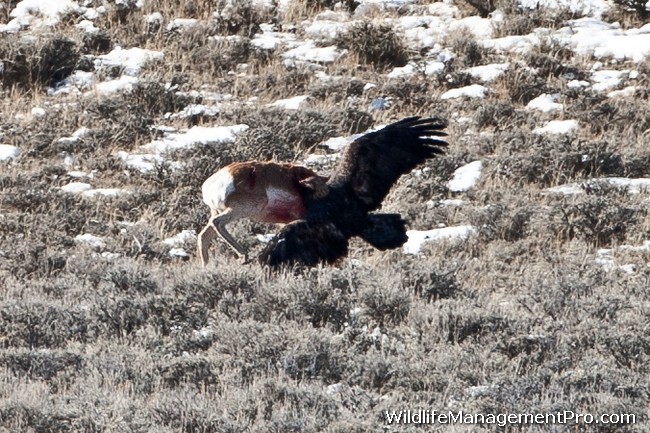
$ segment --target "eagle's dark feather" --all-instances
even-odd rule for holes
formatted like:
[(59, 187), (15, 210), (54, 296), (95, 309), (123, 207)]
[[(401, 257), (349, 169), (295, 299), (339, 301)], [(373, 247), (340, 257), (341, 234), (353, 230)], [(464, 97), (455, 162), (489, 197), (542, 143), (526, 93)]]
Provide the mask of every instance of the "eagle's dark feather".
[(445, 136), (445, 123), (437, 118), (423, 119), (412, 117), (389, 125), (382, 129), (362, 136), (347, 147), (340, 162), (327, 182), (317, 177), (303, 183), (301, 192), (306, 208), (305, 218), (286, 225), (261, 253), (260, 262), (272, 266), (297, 264), (312, 265), (322, 262), (332, 263), (347, 254), (349, 237), (359, 236), (378, 249), (396, 248), (404, 244), (407, 239), (404, 220), (398, 214), (368, 214), (379, 207), (393, 185), (400, 177), (435, 155), (443, 153), (447, 143), (439, 137)]
[(333, 263), (339, 258), (348, 254), (348, 237), (338, 229), (334, 223), (329, 222), (311, 222), (304, 220), (297, 220), (285, 226), (278, 235), (271, 240), (263, 252), (261, 258), (262, 262), (273, 267), (281, 265), (298, 263), (308, 266), (312, 266), (322, 262)]
[(358, 198), (366, 207), (367, 212), (378, 208), (396, 181), (404, 174), (408, 173), (426, 160), (444, 152), (445, 141), (439, 138), (447, 135), (443, 130), (446, 124), (437, 118), (421, 119), (417, 117), (411, 117), (389, 125), (382, 129), (365, 135), (351, 143), (346, 149), (340, 162), (327, 183), (334, 188), (347, 186), (348, 190)]

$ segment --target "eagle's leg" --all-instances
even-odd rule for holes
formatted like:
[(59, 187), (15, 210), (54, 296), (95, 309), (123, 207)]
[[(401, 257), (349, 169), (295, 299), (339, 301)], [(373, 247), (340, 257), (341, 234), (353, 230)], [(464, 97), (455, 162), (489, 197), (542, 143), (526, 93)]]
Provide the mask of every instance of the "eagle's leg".
[(237, 242), (225, 228), (226, 224), (238, 218), (233, 214), (232, 209), (227, 209), (227, 210), (213, 218), (210, 223), (216, 232), (237, 254), (244, 263), (247, 262), (247, 253), (243, 246)]

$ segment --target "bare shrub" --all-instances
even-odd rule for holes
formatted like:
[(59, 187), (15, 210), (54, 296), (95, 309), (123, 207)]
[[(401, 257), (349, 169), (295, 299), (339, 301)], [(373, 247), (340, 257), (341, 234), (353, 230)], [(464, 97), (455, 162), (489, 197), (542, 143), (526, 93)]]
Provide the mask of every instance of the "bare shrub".
[(519, 64), (511, 67), (495, 80), (493, 87), (505, 93), (509, 101), (517, 104), (521, 104), (525, 105), (533, 99), (544, 93), (552, 93), (552, 91), (548, 86), (546, 80), (529, 70), (523, 69)]
[(344, 80), (324, 81), (317, 81), (310, 85), (309, 89), (311, 96), (322, 100), (329, 99), (336, 101), (342, 101), (349, 97), (362, 95), (365, 83), (363, 81), (355, 79), (348, 80), (342, 79)]
[(0, 309), (0, 329), (5, 339), (5, 343), (15, 347), (39, 348), (62, 348), (70, 341), (84, 342), (89, 338), (94, 338), (94, 329), (89, 312), (81, 309), (71, 309), (58, 305), (45, 305), (39, 302), (24, 302), (20, 303), (6, 304)]
[(0, 47), (0, 59), (3, 59), (3, 66), (0, 70), (0, 78), (4, 88), (18, 87), (27, 90), (34, 90), (39, 91), (42, 87), (51, 86), (70, 75), (80, 58), (80, 53), (76, 43), (66, 38), (41, 38), (25, 40), (15, 36), (5, 36), (3, 43)]
[(572, 50), (556, 41), (552, 40), (544, 40), (537, 47), (526, 54), (525, 59), (527, 65), (536, 69), (539, 76), (543, 78), (558, 77), (565, 75), (569, 75), (574, 79), (580, 79), (585, 78), (586, 73), (581, 70), (581, 68), (569, 64), (573, 56)]
[(635, 137), (644, 134), (650, 127), (650, 109), (645, 101), (639, 100), (620, 99), (618, 100), (605, 97), (601, 95), (587, 93), (572, 101), (567, 110), (573, 114), (576, 119), (588, 125), (591, 133), (597, 136), (603, 136), (607, 138), (614, 136), (619, 137)]
[(624, 169), (619, 155), (613, 151), (607, 142), (598, 142), (578, 140), (567, 138), (556, 138), (551, 141), (546, 137), (517, 134), (512, 135), (506, 134), (500, 138), (509, 151), (508, 155), (499, 156), (495, 161), (493, 174), (507, 178), (518, 184), (530, 183), (545, 186), (567, 182), (576, 178), (586, 178), (590, 176), (605, 175), (621, 175)]
[(512, 35), (524, 35), (532, 33), (534, 29), (543, 27), (556, 29), (562, 27), (567, 20), (581, 17), (578, 14), (572, 11), (567, 7), (557, 10), (551, 10), (539, 7), (532, 9), (524, 8), (519, 6), (513, 2), (507, 2), (504, 9), (505, 13), (504, 19), (495, 26), (494, 37), (502, 37)]
[(389, 67), (404, 66), (408, 59), (404, 44), (391, 26), (380, 24), (376, 24), (370, 21), (364, 21), (354, 25), (345, 32), (337, 37), (337, 45), (348, 50), (358, 57), (360, 63), (371, 65), (379, 69), (383, 69)]
[(650, 11), (647, 6), (647, 3), (642, 0), (614, 0), (615, 7), (614, 10), (607, 11), (606, 19), (614, 21), (619, 21), (622, 17), (624, 21), (628, 21), (630, 16), (633, 16), (635, 23), (643, 24), (647, 22), (650, 17)]
[(260, 32), (259, 24), (265, 21), (266, 18), (260, 12), (260, 8), (250, 0), (231, 2), (224, 0), (220, 0), (217, 6), (216, 23), (219, 34), (234, 35), (240, 35), (250, 39), (256, 33)]
[(481, 17), (486, 18), (498, 7), (496, 2), (493, 0), (464, 0), (461, 2), (468, 5), (476, 11)]
[(0, 356), (0, 360), (9, 367), (13, 374), (31, 379), (36, 379), (51, 380), (60, 375), (67, 373), (73, 375), (73, 372), (85, 367), (83, 358), (78, 354), (70, 352), (59, 351), (49, 352), (22, 352), (6, 353)]
[(488, 50), (479, 43), (469, 31), (464, 30), (462, 31), (455, 32), (448, 37), (447, 42), (451, 47), (453, 51), (457, 56), (454, 60), (454, 66), (458, 66), (458, 65), (466, 67), (476, 66), (484, 63), (484, 59), (488, 56)]
[(236, 146), (240, 155), (240, 160), (255, 159), (293, 160), (299, 152), (309, 149), (335, 134), (338, 130), (338, 113), (323, 113), (313, 110), (301, 110), (288, 112), (284, 110), (272, 109), (262, 109), (258, 111), (239, 113), (232, 113), (238, 121), (250, 125), (250, 130), (237, 138)]
[(632, 226), (642, 213), (637, 207), (623, 206), (613, 200), (611, 195), (597, 195), (587, 194), (574, 203), (560, 203), (554, 207), (552, 215), (552, 230), (558, 236), (563, 239), (579, 238), (596, 246), (607, 246), (625, 240), (627, 229)]

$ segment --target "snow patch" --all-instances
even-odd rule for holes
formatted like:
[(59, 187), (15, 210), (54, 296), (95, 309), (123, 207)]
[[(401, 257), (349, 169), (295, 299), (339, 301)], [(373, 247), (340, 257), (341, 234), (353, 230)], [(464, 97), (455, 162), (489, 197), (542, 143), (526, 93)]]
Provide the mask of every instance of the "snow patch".
[(470, 74), (473, 77), (479, 79), (484, 82), (488, 82), (492, 81), (502, 75), (509, 67), (509, 63), (495, 63), (485, 65), (477, 66), (465, 69), (463, 72)]
[(316, 47), (314, 40), (307, 40), (296, 47), (285, 52), (282, 56), (285, 59), (289, 59), (301, 61), (320, 63), (332, 63), (336, 61), (346, 54), (347, 54), (347, 50), (341, 50), (335, 45), (323, 47)]
[(484, 98), (486, 94), (488, 89), (482, 85), (475, 84), (459, 88), (451, 89), (443, 93), (440, 97), (442, 99), (451, 99), (463, 97), (476, 98)]
[(590, 185), (606, 184), (615, 187), (627, 189), (628, 192), (632, 194), (638, 194), (646, 191), (650, 191), (650, 178), (635, 178), (611, 177), (609, 178), (595, 178), (583, 183), (570, 183), (548, 188), (544, 191), (551, 193), (557, 193), (567, 195), (572, 195), (584, 193), (586, 187)]
[(530, 110), (536, 110), (546, 112), (561, 110), (565, 107), (562, 104), (555, 102), (558, 98), (560, 96), (556, 94), (552, 95), (547, 94), (543, 94), (533, 99), (527, 104), (526, 108)]
[(164, 138), (159, 140), (155, 140), (140, 147), (143, 150), (157, 153), (161, 153), (190, 147), (199, 144), (218, 143), (222, 144), (234, 142), (237, 135), (249, 129), (248, 125), (242, 124), (236, 124), (238, 125), (213, 127), (194, 126), (185, 132), (174, 132), (166, 134)]
[(580, 127), (577, 120), (572, 119), (568, 120), (554, 120), (550, 121), (542, 127), (535, 128), (532, 132), (536, 134), (553, 134), (558, 135), (571, 133)]
[(408, 254), (418, 254), (425, 242), (444, 240), (454, 240), (452, 239), (462, 240), (466, 239), (475, 231), (474, 227), (467, 225), (462, 226), (446, 227), (444, 228), (434, 229), (426, 231), (410, 230), (407, 231), (408, 240), (403, 247), (403, 251)]
[(0, 144), (0, 161), (7, 161), (12, 160), (19, 156), (20, 152), (19, 148), (15, 146), (6, 144)]
[(307, 95), (301, 95), (290, 98), (278, 100), (268, 105), (269, 107), (273, 107), (280, 108), (288, 110), (297, 110), (302, 107), (307, 100), (311, 96)]
[(93, 235), (91, 234), (88, 233), (84, 234), (75, 236), (74, 241), (79, 244), (83, 244), (91, 247), (98, 250), (103, 249), (106, 247), (105, 243), (104, 238)]
[(482, 161), (478, 160), (467, 164), (455, 170), (452, 179), (447, 183), (447, 187), (454, 192), (459, 192), (466, 191), (473, 187), (477, 183), (480, 178), (483, 165)]
[(96, 68), (100, 70), (108, 68), (117, 67), (122, 68), (124, 74), (133, 77), (138, 75), (143, 65), (147, 62), (153, 60), (161, 60), (164, 56), (163, 52), (144, 49), (136, 47), (125, 49), (118, 46), (110, 52), (104, 55), (97, 56), (94, 62)]
[(192, 242), (196, 241), (197, 237), (195, 230), (182, 230), (181, 232), (172, 237), (167, 238), (162, 241), (165, 244), (174, 247), (184, 244), (186, 242)]

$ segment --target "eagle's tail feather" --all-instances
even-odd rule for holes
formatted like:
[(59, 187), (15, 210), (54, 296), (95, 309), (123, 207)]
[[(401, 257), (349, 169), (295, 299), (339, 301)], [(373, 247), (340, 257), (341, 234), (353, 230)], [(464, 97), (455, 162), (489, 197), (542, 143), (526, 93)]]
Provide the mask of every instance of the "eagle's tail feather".
[(406, 233), (405, 222), (399, 214), (369, 214), (366, 219), (365, 227), (359, 236), (374, 247), (380, 250), (393, 249), (402, 246), (408, 239)]

